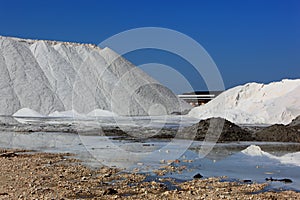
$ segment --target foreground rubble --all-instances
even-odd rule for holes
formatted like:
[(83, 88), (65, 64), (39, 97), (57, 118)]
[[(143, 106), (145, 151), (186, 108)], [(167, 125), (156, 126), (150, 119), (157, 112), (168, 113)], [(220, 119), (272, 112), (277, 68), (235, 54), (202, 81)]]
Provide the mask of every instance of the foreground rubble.
[[(152, 199), (300, 199), (300, 193), (292, 191), (272, 192), (261, 192), (265, 188), (267, 184), (258, 184), (254, 183), (250, 184), (234, 182), (222, 182), (219, 178), (197, 179), (181, 183), (178, 183), (171, 179), (165, 180), (163, 178), (154, 180), (147, 180), (147, 174), (129, 173), (121, 172), (119, 169), (104, 167), (97, 169), (91, 169), (81, 164), (79, 160), (73, 159), (70, 154), (57, 154), (30, 152), (25, 152), (21, 150), (1, 150), (0, 163), (1, 161), (0, 186), (0, 199), (139, 199), (143, 198)], [(165, 183), (170, 183), (172, 187), (171, 186)]]

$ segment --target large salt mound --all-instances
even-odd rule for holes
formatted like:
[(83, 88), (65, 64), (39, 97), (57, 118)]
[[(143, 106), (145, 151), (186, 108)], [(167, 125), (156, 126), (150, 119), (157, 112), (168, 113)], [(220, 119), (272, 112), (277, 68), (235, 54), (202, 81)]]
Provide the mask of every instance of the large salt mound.
[(161, 115), (170, 114), (174, 112), (181, 112), (191, 108), (188, 104), (177, 98), (175, 94), (129, 62), (108, 48), (101, 49), (95, 45), (68, 43), (64, 42), (45, 41), (27, 40), (0, 36), (0, 115), (11, 115), (23, 108), (29, 108), (38, 112), (44, 115), (57, 111), (61, 112), (63, 111), (74, 110), (79, 113), (86, 114), (96, 109), (107, 110), (120, 115), (146, 115), (150, 112), (154, 115)]
[(250, 83), (240, 86), (235, 87), (224, 92), (216, 98), (204, 105), (192, 109), (189, 113), (190, 116), (202, 119), (205, 119), (213, 117), (221, 117), (238, 124), (288, 124), (295, 118), (300, 115), (300, 79), (294, 80), (286, 80), (286, 79), (279, 82), (274, 82), (267, 84)]

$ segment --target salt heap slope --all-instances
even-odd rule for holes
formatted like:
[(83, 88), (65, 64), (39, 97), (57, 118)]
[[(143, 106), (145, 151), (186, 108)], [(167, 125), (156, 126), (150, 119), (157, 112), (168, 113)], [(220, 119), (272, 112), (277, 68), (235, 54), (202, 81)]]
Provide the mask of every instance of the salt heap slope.
[(57, 111), (62, 111), (75, 110), (80, 113), (85, 114), (98, 109), (111, 111), (120, 115), (161, 115), (170, 114), (174, 112), (181, 112), (190, 108), (188, 104), (179, 99), (168, 89), (110, 49), (108, 48), (101, 49), (95, 45), (48, 41), (29, 40), (6, 37), (0, 37), (0, 115), (11, 115), (23, 108), (28, 108), (36, 111), (44, 115)]
[(267, 84), (250, 83), (240, 86), (235, 87), (226, 91), (205, 105), (194, 108), (189, 113), (189, 115), (197, 118), (204, 119), (212, 117), (221, 117), (238, 124), (288, 124), (295, 118), (300, 115), (300, 79), (290, 80), (285, 79), (279, 82), (274, 82)]

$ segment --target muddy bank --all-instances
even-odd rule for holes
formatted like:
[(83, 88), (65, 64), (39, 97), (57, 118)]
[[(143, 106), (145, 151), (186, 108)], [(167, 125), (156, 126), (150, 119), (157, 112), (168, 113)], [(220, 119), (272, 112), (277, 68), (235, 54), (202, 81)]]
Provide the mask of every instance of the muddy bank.
[(91, 169), (81, 164), (79, 160), (69, 158), (70, 154), (31, 153), (9, 150), (1, 150), (3, 156), (0, 156), (1, 167), (0, 180), (0, 199), (7, 199), (77, 199), (81, 198), (88, 199), (139, 199), (143, 198), (154, 199), (191, 199), (202, 198), (217, 199), (221, 198), (230, 199), (234, 198), (243, 199), (300, 199), (300, 194), (293, 191), (263, 192), (268, 183), (262, 184), (220, 181), (220, 178), (214, 178), (202, 179), (196, 178), (190, 181), (181, 182), (171, 179), (160, 178), (159, 174), (165, 171), (177, 171), (181, 170), (169, 165), (155, 172), (159, 175), (154, 179), (150, 179), (147, 174), (139, 174), (138, 171), (130, 173), (121, 172), (120, 169), (104, 167), (96, 169)]

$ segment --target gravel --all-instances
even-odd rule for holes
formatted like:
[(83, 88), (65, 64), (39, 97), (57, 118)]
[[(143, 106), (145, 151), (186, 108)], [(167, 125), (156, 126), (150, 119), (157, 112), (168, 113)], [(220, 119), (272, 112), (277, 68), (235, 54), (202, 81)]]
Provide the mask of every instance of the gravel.
[[(0, 180), (0, 199), (102, 199), (140, 199), (144, 198), (151, 199), (300, 199), (300, 193), (293, 191), (284, 191), (274, 192), (264, 190), (268, 183), (260, 184), (254, 183), (224, 182), (219, 178), (196, 179), (189, 181), (179, 183), (174, 180), (167, 180), (174, 184), (176, 189), (171, 190), (163, 184), (165, 180), (161, 179), (157, 180), (147, 180), (147, 174), (131, 173), (121, 172), (120, 169), (104, 167), (96, 169), (92, 169), (85, 166), (78, 160), (70, 158), (71, 154), (57, 154), (30, 152), (30, 153), (19, 150), (8, 150), (2, 149), (0, 152), (12, 156), (0, 156), (1, 165)], [(161, 170), (169, 170), (167, 167)], [(168, 168), (175, 171), (178, 169)]]

